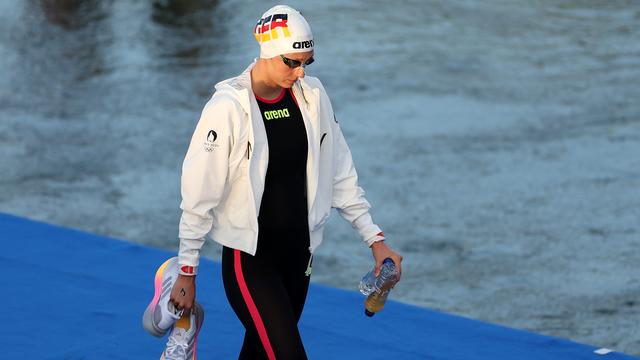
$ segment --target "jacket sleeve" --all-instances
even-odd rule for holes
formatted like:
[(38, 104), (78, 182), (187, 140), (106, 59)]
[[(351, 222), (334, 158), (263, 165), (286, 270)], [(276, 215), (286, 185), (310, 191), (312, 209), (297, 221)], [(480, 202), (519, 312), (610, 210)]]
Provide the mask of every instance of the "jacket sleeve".
[(364, 191), (358, 184), (358, 176), (353, 162), (351, 153), (343, 134), (337, 121), (331, 120), (333, 135), (334, 133), (334, 170), (332, 207), (336, 208), (342, 217), (349, 222), (357, 231), (369, 247), (376, 241), (385, 240), (384, 235), (381, 230), (373, 221), (369, 211), (371, 207), (370, 203), (366, 200)]
[(213, 218), (212, 210), (219, 204), (224, 193), (228, 175), (229, 156), (233, 145), (234, 120), (237, 125), (238, 112), (235, 108), (235, 101), (227, 96), (218, 96), (214, 95), (204, 108), (194, 132), (182, 166), (181, 187), (182, 200), (181, 204), (182, 214), (179, 227), (180, 244), (179, 249), (179, 264), (197, 267), (199, 263), (200, 251), (205, 241), (204, 237), (211, 229)]

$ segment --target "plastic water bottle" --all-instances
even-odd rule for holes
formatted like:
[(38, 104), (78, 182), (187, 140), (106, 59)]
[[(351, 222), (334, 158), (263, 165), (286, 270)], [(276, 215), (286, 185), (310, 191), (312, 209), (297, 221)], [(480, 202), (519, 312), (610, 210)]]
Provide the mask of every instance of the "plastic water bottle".
[(374, 269), (367, 273), (362, 279), (359, 286), (360, 292), (366, 296), (365, 305), (365, 314), (370, 317), (383, 308), (390, 291), (398, 281), (398, 275), (396, 267), (394, 263), (390, 258), (386, 258), (381, 267), (379, 277), (374, 276)]

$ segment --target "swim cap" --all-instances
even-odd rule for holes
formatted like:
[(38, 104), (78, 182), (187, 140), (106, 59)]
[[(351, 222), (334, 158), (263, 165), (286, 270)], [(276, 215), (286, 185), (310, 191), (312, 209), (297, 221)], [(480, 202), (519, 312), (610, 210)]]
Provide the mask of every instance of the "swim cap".
[(300, 12), (286, 5), (277, 5), (266, 11), (261, 17), (254, 28), (254, 34), (256, 39), (260, 45), (260, 58), (269, 58), (288, 53), (308, 52), (314, 49), (313, 37), (310, 26)]

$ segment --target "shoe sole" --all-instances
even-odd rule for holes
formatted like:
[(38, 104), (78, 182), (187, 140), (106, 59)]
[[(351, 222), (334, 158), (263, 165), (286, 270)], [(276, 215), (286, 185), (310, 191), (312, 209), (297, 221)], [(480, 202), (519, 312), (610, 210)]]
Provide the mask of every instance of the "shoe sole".
[[(204, 321), (204, 310), (199, 303), (195, 303), (192, 311), (194, 311), (197, 322), (196, 325), (196, 332), (194, 336), (193, 355), (192, 359), (187, 360), (196, 360), (196, 352), (198, 336)], [(161, 355), (160, 360), (165, 360), (165, 351)]]
[(162, 292), (163, 277), (169, 266), (172, 262), (177, 262), (177, 258), (173, 257), (164, 262), (158, 269), (155, 275), (154, 286), (154, 296), (151, 302), (146, 309), (143, 315), (143, 327), (147, 332), (156, 337), (163, 337), (169, 330), (164, 330), (157, 327), (154, 320), (154, 314), (161, 296)]

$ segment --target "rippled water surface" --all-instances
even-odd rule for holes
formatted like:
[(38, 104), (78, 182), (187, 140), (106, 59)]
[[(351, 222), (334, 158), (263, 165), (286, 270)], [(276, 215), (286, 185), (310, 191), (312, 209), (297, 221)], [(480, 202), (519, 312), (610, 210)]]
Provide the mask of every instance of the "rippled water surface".
[[(352, 151), (375, 218), (389, 236), (389, 242), (405, 256), (403, 280), (391, 296), (398, 300), (640, 355), (640, 251), (640, 1), (414, 1), (335, 1), (290, 3), (304, 12), (315, 32), (317, 60), (308, 72), (324, 80)], [(258, 52), (250, 32), (255, 21), (268, 6), (262, 2), (190, 1), (4, 0), (0, 8), (0, 211), (156, 246), (176, 250), (180, 166), (196, 121), (216, 82), (239, 73)], [(372, 265), (370, 254), (350, 226), (334, 215), (316, 259), (313, 281), (354, 290), (361, 275)], [(219, 247), (211, 242), (204, 251), (208, 257), (219, 258)]]

